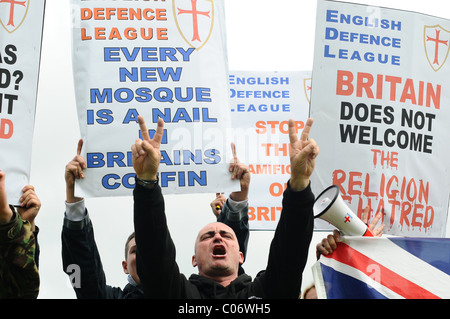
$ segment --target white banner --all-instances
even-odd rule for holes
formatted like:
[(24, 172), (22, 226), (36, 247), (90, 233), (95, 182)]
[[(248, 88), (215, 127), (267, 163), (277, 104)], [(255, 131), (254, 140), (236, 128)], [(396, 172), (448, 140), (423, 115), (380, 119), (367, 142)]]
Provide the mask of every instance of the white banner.
[(107, 196), (130, 195), (135, 182), (131, 158), (131, 145), (140, 137), (137, 116), (143, 115), (152, 136), (159, 117), (163, 118), (165, 122), (159, 178), (164, 193), (194, 193), (214, 192), (218, 189), (235, 190), (238, 184), (232, 183), (227, 168), (232, 156), (230, 148), (225, 142), (227, 129), (230, 125), (230, 115), (228, 103), (228, 69), (226, 53), (224, 10), (222, 1), (154, 1), (150, 2), (110, 1), (84, 1), (72, 0), (73, 32), (73, 63), (77, 105), (81, 134), (85, 142), (82, 153), (87, 162), (86, 178), (76, 186), (87, 196)]
[(237, 155), (240, 161), (247, 164), (252, 175), (249, 193), (249, 225), (252, 230), (274, 230), (280, 218), (282, 195), (290, 176), (290, 172), (288, 122), (291, 117), (296, 121), (297, 129), (300, 134), (308, 117), (309, 111), (309, 97), (311, 86), (311, 71), (297, 72), (233, 71), (230, 74), (231, 119), (232, 117), (233, 132), (231, 138), (236, 144)]
[(22, 188), (29, 183), (34, 126), (37, 90), (41, 51), (41, 46), (45, 0), (0, 1), (0, 134), (0, 169), (6, 173), (6, 182), (8, 201), (12, 204), (17, 205), (22, 194)]
[(449, 133), (450, 113), (448, 107), (450, 103), (450, 63), (448, 59), (450, 35), (450, 21), (418, 13), (339, 2), (318, 0), (318, 4), (311, 104), (311, 116), (316, 120), (311, 134), (317, 141), (321, 151), (313, 178), (316, 195), (331, 184), (339, 185), (343, 198), (358, 216), (369, 203), (373, 214), (382, 211), (386, 234), (445, 237), (449, 194)]

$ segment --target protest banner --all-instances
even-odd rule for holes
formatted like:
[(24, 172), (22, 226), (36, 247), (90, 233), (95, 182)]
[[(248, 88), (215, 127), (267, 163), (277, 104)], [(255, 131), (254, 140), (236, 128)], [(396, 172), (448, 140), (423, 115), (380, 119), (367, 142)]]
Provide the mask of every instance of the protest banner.
[(192, 1), (83, 1), (71, 0), (73, 21), (73, 60), (75, 91), (81, 136), (84, 140), (82, 155), (87, 160), (86, 178), (77, 185), (77, 192), (81, 191), (86, 197), (94, 197), (130, 195), (135, 183), (131, 154), (131, 146), (140, 135), (137, 120), (138, 115), (144, 116), (152, 138), (159, 117), (165, 121), (159, 177), (160, 186), (165, 194), (214, 192), (219, 188), (233, 191), (239, 184), (231, 181), (227, 168), (232, 156), (230, 147), (225, 144), (226, 130), (230, 125), (228, 98), (228, 67), (227, 63), (223, 3), (219, 1), (196, 0)]
[(447, 300), (450, 296), (450, 292), (448, 288), (450, 283), (450, 261), (449, 256), (446, 252), (450, 250), (450, 238), (410, 238), (404, 237), (374, 238), (350, 236), (345, 236), (332, 254), (322, 256), (313, 266), (313, 273), (318, 299), (435, 299), (442, 298)]
[(289, 158), (290, 146), (288, 131), (288, 122), (291, 118), (295, 120), (297, 130), (300, 134), (308, 117), (309, 111), (309, 97), (311, 85), (311, 71), (276, 72), (258, 71), (230, 71), (230, 107), (233, 131), (230, 137), (236, 145), (237, 155), (240, 161), (248, 165), (251, 175), (251, 186), (249, 192), (249, 225), (251, 230), (274, 230), (280, 218), (282, 195), (290, 176), (290, 162)]
[(45, 0), (38, 0), (34, 1), (26, 0), (22, 1), (0, 1), (0, 133), (0, 169), (6, 173), (7, 177), (6, 187), (9, 202), (15, 205), (19, 204), (19, 199), (22, 193), (22, 188), (29, 183), (30, 174), (37, 91), (40, 62), (43, 21), (45, 6)]
[(447, 144), (450, 137), (449, 120), (450, 87), (448, 81), (450, 66), (448, 60), (450, 33), (450, 21), (418, 13), (340, 2), (318, 0), (311, 103), (311, 115), (315, 121), (311, 134), (320, 146), (320, 153), (313, 178), (313, 188), (316, 194), (332, 184), (338, 185), (342, 197), (359, 217), (366, 205), (370, 205), (372, 214), (382, 212), (386, 233), (396, 235), (445, 237), (449, 195), (449, 148)]

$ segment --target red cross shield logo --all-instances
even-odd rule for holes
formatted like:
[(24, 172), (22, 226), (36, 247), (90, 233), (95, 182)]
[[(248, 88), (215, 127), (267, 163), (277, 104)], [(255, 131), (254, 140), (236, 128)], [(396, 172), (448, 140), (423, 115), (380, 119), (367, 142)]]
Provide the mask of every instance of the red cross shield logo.
[(28, 11), (29, 5), (29, 0), (0, 0), (0, 23), (7, 32), (11, 33), (18, 29), (24, 21)]
[(192, 47), (198, 50), (204, 46), (208, 41), (212, 33), (214, 22), (214, 4), (213, 0), (172, 0), (173, 12), (178, 30), (183, 39)]
[(450, 31), (446, 30), (439, 25), (433, 26), (424, 26), (424, 43), (426, 56), (429, 63), (433, 70), (437, 72), (445, 63), (449, 54), (450, 50)]

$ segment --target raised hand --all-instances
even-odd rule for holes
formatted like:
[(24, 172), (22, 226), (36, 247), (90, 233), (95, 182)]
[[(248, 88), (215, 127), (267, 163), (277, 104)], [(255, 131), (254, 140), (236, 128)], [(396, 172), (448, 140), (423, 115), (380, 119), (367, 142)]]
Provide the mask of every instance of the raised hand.
[(66, 165), (65, 170), (66, 192), (66, 202), (71, 203), (81, 200), (81, 198), (75, 197), (74, 193), (75, 183), (75, 179), (83, 179), (85, 176), (83, 171), (87, 166), (85, 160), (81, 155), (81, 152), (84, 140), (80, 139), (77, 146), (77, 153), (75, 157)]
[(216, 217), (216, 218), (219, 216), (226, 201), (226, 197), (222, 194), (220, 193), (216, 193), (216, 197), (210, 204), (212, 211)]
[(148, 129), (142, 116), (138, 116), (138, 120), (142, 136), (142, 140), (138, 138), (131, 148), (132, 152), (133, 165), (137, 177), (143, 180), (156, 180), (161, 157), (160, 147), (164, 129), (164, 121), (160, 118), (158, 121), (156, 132), (152, 139), (150, 139)]
[(239, 179), (241, 191), (231, 193), (230, 196), (233, 200), (239, 201), (246, 200), (248, 197), (249, 186), (251, 177), (250, 172), (248, 166), (240, 162), (237, 156), (235, 144), (231, 143), (232, 152), (233, 156), (233, 161), (230, 163), (229, 170), (232, 174), (231, 178), (232, 180)]
[(310, 117), (306, 123), (299, 140), (296, 131), (295, 123), (291, 118), (289, 121), (289, 133), (291, 149), (290, 156), (291, 170), (290, 188), (295, 191), (300, 191), (306, 188), (309, 184), (309, 180), (315, 166), (315, 160), (319, 152), (319, 148), (313, 139), (309, 139), (309, 135), (313, 122), (313, 121)]
[(17, 209), (22, 219), (29, 221), (32, 227), (33, 231), (35, 227), (35, 223), (34, 221), (37, 216), (39, 211), (41, 207), (41, 202), (36, 193), (34, 186), (30, 185), (26, 185), (22, 190), (23, 193), (20, 199), (20, 207)]

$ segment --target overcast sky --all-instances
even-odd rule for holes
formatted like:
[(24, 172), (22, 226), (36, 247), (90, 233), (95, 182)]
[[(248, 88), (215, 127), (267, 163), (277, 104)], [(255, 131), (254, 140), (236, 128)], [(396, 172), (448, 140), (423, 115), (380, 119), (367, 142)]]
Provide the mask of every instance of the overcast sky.
[[(47, 0), (38, 98), (31, 175), (31, 182), (36, 188), (43, 205), (37, 220), (40, 230), (41, 260), (40, 264), (41, 284), (40, 298), (75, 298), (74, 294), (62, 269), (60, 236), (63, 218), (65, 194), (64, 167), (75, 154), (79, 133), (74, 94), (71, 61), (71, 33), (69, 0)], [(224, 0), (227, 20), (228, 57), (230, 70), (303, 71), (312, 69), (316, 7), (316, 1), (312, 0)], [(127, 281), (121, 266), (125, 240), (132, 231), (132, 199), (128, 197), (88, 199), (87, 204), (93, 224), (108, 283), (114, 286), (124, 287)], [(175, 195), (177, 200), (167, 200), (166, 204), (171, 234), (177, 247), (177, 258), (182, 272), (188, 275), (196, 271), (191, 265), (194, 241), (198, 231), (203, 225), (214, 220), (208, 207), (215, 194), (201, 195)], [(449, 2), (444, 0), (412, 1), (373, 0), (356, 2), (425, 13), (450, 19)], [(266, 266), (268, 248), (274, 232), (252, 232), (245, 269), (252, 277)], [(304, 286), (312, 282), (310, 267), (314, 259), (314, 246), (325, 234), (315, 234), (311, 246), (310, 261), (304, 273)], [(200, 209), (197, 203), (204, 203)]]

